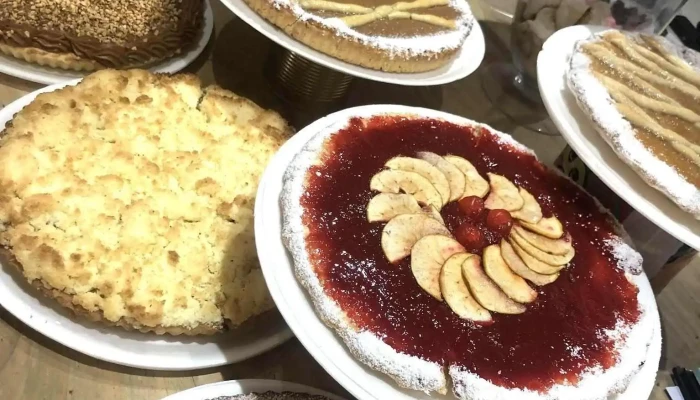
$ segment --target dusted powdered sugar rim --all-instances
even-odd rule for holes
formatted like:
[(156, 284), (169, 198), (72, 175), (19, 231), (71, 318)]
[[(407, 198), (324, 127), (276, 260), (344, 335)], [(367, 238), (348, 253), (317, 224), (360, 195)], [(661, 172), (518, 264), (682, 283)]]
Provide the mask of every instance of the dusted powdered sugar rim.
[(460, 48), (471, 31), (475, 20), (468, 4), (465, 0), (450, 0), (450, 6), (459, 12), (459, 16), (456, 22), (457, 28), (451, 31), (429, 35), (419, 35), (411, 37), (399, 38), (382, 37), (366, 35), (351, 28), (338, 18), (324, 18), (313, 14), (303, 9), (296, 0), (269, 0), (276, 9), (287, 8), (302, 22), (311, 21), (335, 31), (338, 35), (352, 39), (364, 45), (385, 51), (392, 57), (396, 56), (407, 57), (429, 54), (437, 55), (445, 51)]
[[(423, 116), (420, 108), (414, 112), (366, 112), (348, 116), (324, 129), (309, 140), (301, 152), (296, 155), (284, 174), (281, 201), (283, 217), (283, 242), (293, 257), (295, 274), (312, 298), (316, 310), (322, 320), (339, 334), (355, 357), (372, 368), (391, 376), (400, 386), (427, 392), (440, 390), (447, 384), (442, 365), (398, 352), (382, 341), (380, 337), (369, 331), (358, 331), (337, 303), (324, 293), (322, 285), (315, 273), (306, 251), (305, 240), (305, 228), (302, 222), (303, 209), (299, 201), (304, 191), (305, 176), (308, 168), (316, 164), (326, 139), (348, 125), (349, 120), (356, 117), (365, 118), (382, 115), (398, 115), (408, 118), (433, 118), (476, 128), (486, 128), (500, 139), (501, 143), (513, 146), (519, 151), (534, 155), (532, 151), (515, 140), (509, 135), (495, 130), (485, 125), (459, 117), (429, 110)], [(639, 274), (626, 273), (627, 278), (639, 289), (638, 300), (640, 307), (640, 320), (631, 327), (626, 325), (618, 326), (616, 330), (601, 333), (627, 339), (615, 342), (622, 361), (607, 370), (591, 369), (582, 375), (582, 380), (576, 385), (554, 385), (544, 396), (540, 393), (499, 387), (476, 375), (455, 366), (450, 366), (448, 371), (453, 381), (453, 389), (456, 395), (463, 399), (551, 399), (560, 398), (588, 400), (606, 399), (609, 394), (621, 392), (644, 363), (655, 326), (659, 324), (652, 293), (641, 293), (646, 276), (641, 271), (641, 256), (626, 243), (627, 236), (617, 221), (608, 213), (620, 236), (609, 239), (607, 244), (621, 269)], [(598, 203), (601, 210), (606, 210)]]
[[(578, 104), (591, 119), (596, 130), (621, 159), (640, 175), (645, 182), (663, 193), (685, 211), (692, 214), (696, 219), (700, 219), (700, 190), (684, 178), (672, 167), (660, 159), (645, 147), (637, 138), (632, 126), (617, 109), (607, 90), (590, 71), (590, 58), (581, 49), (582, 45), (600, 40), (601, 36), (610, 31), (603, 31), (576, 43), (567, 74), (567, 82)], [(700, 55), (688, 49), (681, 49), (665, 39), (656, 37), (666, 49), (687, 62), (697, 71), (700, 64)], [(634, 38), (633, 34), (625, 33)]]
[(315, 164), (326, 139), (347, 125), (347, 120), (332, 125), (310, 139), (300, 153), (296, 155), (284, 174), (281, 201), (283, 219), (282, 238), (294, 261), (294, 271), (297, 278), (306, 289), (313, 301), (316, 311), (326, 325), (334, 329), (341, 337), (353, 355), (373, 369), (380, 371), (392, 377), (401, 387), (428, 392), (433, 391), (446, 391), (446, 379), (441, 365), (416, 357), (397, 352), (371, 331), (360, 330), (352, 323), (338, 304), (324, 293), (323, 287), (315, 272), (307, 253), (305, 240), (306, 232), (302, 219), (303, 210), (300, 200), (305, 190), (305, 177), (308, 169)]

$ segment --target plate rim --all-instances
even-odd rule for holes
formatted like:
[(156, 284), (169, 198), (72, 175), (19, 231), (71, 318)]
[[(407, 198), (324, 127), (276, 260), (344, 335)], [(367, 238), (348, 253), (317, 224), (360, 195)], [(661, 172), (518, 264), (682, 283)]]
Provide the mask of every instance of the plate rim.
[[(267, 229), (266, 220), (282, 218), (280, 200), (281, 184), (278, 191), (267, 193), (268, 185), (275, 180), (281, 181), (287, 166), (283, 161), (290, 161), (315, 134), (349, 116), (355, 116), (380, 112), (403, 112), (421, 115), (427, 112), (436, 117), (463, 119), (463, 117), (441, 111), (409, 106), (380, 104), (354, 107), (335, 112), (312, 123), (301, 130), (289, 141), (278, 152), (268, 166), (263, 176), (256, 199), (255, 214), (259, 216), (255, 222), (256, 235), (276, 236), (275, 245), (256, 243), (263, 273), (271, 293), (280, 312), (300, 342), (312, 356), (332, 377), (354, 396), (361, 400), (380, 399), (365, 388), (369, 381), (359, 382), (327, 355), (322, 344), (318, 343), (319, 339), (312, 337), (301, 319), (308, 318), (298, 316), (296, 310), (291, 309), (286, 299), (302, 299), (311, 309), (310, 318), (333, 337), (331, 345), (341, 347), (348, 362), (359, 367), (370, 376), (376, 376), (385, 383), (393, 393), (403, 399), (416, 398), (449, 398), (435, 394), (421, 397), (421, 392), (399, 388), (395, 382), (361, 363), (351, 354), (337, 333), (320, 319), (306, 290), (294, 278), (294, 285), (277, 281), (276, 268), (288, 268), (295, 278), (294, 263), (289, 253), (281, 242), (281, 229), (273, 231)], [(641, 382), (634, 385), (635, 395), (639, 392), (652, 392), (654, 381), (648, 383), (643, 378), (652, 373), (656, 377), (662, 344), (658, 307), (654, 297), (654, 330), (651, 343), (647, 352), (648, 369), (643, 369), (631, 378), (633, 382)], [(653, 297), (653, 293), (648, 279), (644, 273), (641, 283), (645, 292)], [(626, 393), (631, 390), (632, 384), (617, 400), (631, 400)], [(280, 244), (282, 253), (278, 254)]]
[[(472, 29), (458, 53), (447, 65), (434, 70), (418, 73), (396, 73), (374, 70), (349, 63), (335, 58), (314, 49), (288, 35), (256, 13), (243, 0), (220, 0), (222, 4), (247, 24), (277, 44), (316, 63), (348, 75), (375, 81), (405, 86), (430, 86), (446, 84), (465, 78), (476, 71), (483, 61), (486, 51), (484, 34), (479, 22), (475, 16)], [(461, 60), (461, 64), (454, 72), (450, 72), (449, 67)], [(438, 73), (446, 68), (449, 70)]]
[[(86, 345), (84, 334), (68, 329), (69, 335), (64, 337), (66, 331), (53, 329), (33, 314), (24, 314), (27, 309), (36, 311), (35, 307), (19, 297), (7, 294), (0, 297), (0, 306), (6, 310), (25, 325), (49, 340), (95, 359), (128, 367), (151, 370), (170, 371), (184, 371), (215, 367), (235, 363), (251, 358), (268, 351), (286, 342), (294, 336), (282, 317), (277, 321), (273, 333), (260, 338), (239, 348), (226, 346), (225, 333), (204, 344), (199, 342), (177, 343), (177, 336), (155, 336), (151, 333), (133, 333), (137, 335), (146, 335), (144, 341), (137, 340), (147, 347), (150, 341), (157, 347), (157, 342), (167, 339), (175, 346), (167, 349), (172, 350), (185, 346), (191, 351), (163, 357), (164, 352), (153, 354), (139, 354), (135, 358), (133, 350), (131, 357), (121, 358), (105, 351), (114, 348), (97, 339), (89, 341), (90, 345)], [(40, 302), (53, 300), (43, 298), (39, 292), (31, 293), (14, 281), (14, 277), (3, 269), (13, 267), (4, 263), (0, 263), (0, 275), (9, 279), (22, 292), (39, 302), (41, 315), (64, 318), (72, 324), (88, 330), (94, 330), (100, 335), (116, 333), (119, 338), (110, 340), (124, 341), (129, 340), (118, 335), (130, 333), (124, 329), (119, 327), (102, 326), (90, 327), (74, 317), (66, 310), (61, 313)], [(47, 86), (22, 96), (0, 110), (0, 132), (15, 114), (41, 94), (77, 84), (83, 78), (79, 78)], [(206, 359), (198, 359), (192, 356), (203, 351), (203, 346), (217, 346), (218, 352), (211, 350)], [(0, 278), (0, 288), (8, 287)], [(194, 337), (183, 337), (183, 341), (194, 339)], [(60, 326), (61, 321), (53, 321)], [(148, 357), (157, 357), (150, 361)], [(237, 351), (243, 355), (236, 356)]]
[[(200, 396), (226, 396), (265, 391), (269, 390), (275, 392), (289, 391), (291, 392), (325, 396), (330, 400), (346, 400), (342, 397), (330, 392), (300, 383), (288, 381), (269, 379), (241, 379), (237, 380), (228, 380), (197, 386), (175, 393), (168, 395), (160, 400), (205, 400), (192, 397), (193, 395)], [(250, 386), (243, 390), (242, 386)]]
[[(65, 70), (61, 69), (38, 65), (3, 54), (0, 54), (0, 73), (27, 81), (45, 85), (52, 85), (81, 78), (95, 71), (85, 72)], [(214, 17), (212, 8), (209, 0), (204, 0), (205, 5), (204, 14), (204, 21), (202, 33), (194, 47), (190, 47), (188, 51), (175, 55), (147, 68), (150, 71), (156, 73), (175, 73), (181, 71), (195, 61), (198, 57), (205, 49), (212, 36), (214, 28)], [(59, 73), (70, 74), (70, 76), (60, 77), (50, 73)]]
[[(564, 96), (556, 87), (559, 77), (565, 79), (566, 69), (556, 68), (553, 72), (552, 66), (558, 67), (562, 55), (569, 56), (576, 41), (610, 28), (591, 26), (572, 26), (558, 31), (547, 40), (538, 56), (537, 68), (538, 76), (547, 74), (548, 79), (538, 79), (541, 97), (551, 119), (568, 144), (605, 185), (613, 191), (623, 200), (655, 225), (680, 241), (695, 249), (700, 251), (700, 221), (693, 218), (691, 214), (684, 212), (664, 194), (650, 186), (628, 165), (622, 161), (600, 135), (580, 109), (571, 113), (569, 109), (565, 115), (560, 113), (558, 103), (565, 105), (565, 96), (573, 96), (567, 88)], [(668, 216), (657, 203), (649, 200), (640, 192), (640, 188), (650, 193), (654, 193), (664, 207), (682, 213), (684, 220), (695, 223), (696, 234), (690, 226)], [(618, 175), (610, 171), (622, 170), (632, 177), (632, 183)], [(599, 149), (590, 147), (598, 143), (610, 156), (606, 158), (596, 153)], [(568, 44), (566, 49), (559, 48), (561, 42)], [(569, 120), (575, 120), (579, 126), (573, 126)], [(556, 79), (552, 79), (552, 72), (557, 73)], [(591, 143), (589, 137), (593, 137), (596, 143)]]

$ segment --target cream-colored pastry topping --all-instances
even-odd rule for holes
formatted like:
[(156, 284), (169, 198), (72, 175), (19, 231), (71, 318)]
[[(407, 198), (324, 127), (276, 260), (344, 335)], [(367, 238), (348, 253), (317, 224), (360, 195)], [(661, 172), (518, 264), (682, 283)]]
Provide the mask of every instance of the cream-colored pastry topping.
[(378, 20), (385, 19), (393, 20), (398, 19), (409, 19), (426, 23), (449, 29), (453, 29), (457, 26), (455, 21), (434, 15), (409, 12), (414, 10), (440, 6), (445, 6), (449, 5), (449, 0), (416, 0), (412, 2), (399, 2), (389, 5), (383, 5), (372, 8), (354, 4), (344, 3), (337, 3), (325, 0), (306, 0), (301, 2), (302, 7), (308, 10), (316, 10), (340, 12), (354, 15), (344, 17), (340, 18), (350, 27), (355, 27), (367, 24)]
[(700, 75), (686, 63), (667, 51), (652, 37), (640, 36), (640, 40), (632, 40), (627, 36), (615, 30), (602, 35), (600, 40), (582, 45), (582, 49), (592, 59), (591, 72), (607, 90), (621, 115), (634, 127), (637, 137), (649, 150), (675, 169), (696, 187), (700, 187), (700, 104)]

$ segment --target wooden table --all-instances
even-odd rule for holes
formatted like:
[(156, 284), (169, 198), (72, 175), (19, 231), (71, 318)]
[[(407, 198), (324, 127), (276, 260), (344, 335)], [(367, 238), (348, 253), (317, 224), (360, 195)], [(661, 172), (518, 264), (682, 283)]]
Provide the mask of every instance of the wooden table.
[[(113, 365), (90, 358), (56, 343), (33, 331), (0, 307), (0, 400), (65, 399), (119, 399), (154, 400), (191, 387), (223, 380), (253, 378), (279, 379), (307, 384), (352, 398), (323, 370), (295, 339), (277, 348), (253, 359), (233, 365), (201, 371), (181, 372), (164, 372), (141, 370)], [(261, 71), (267, 55), (276, 45), (238, 19), (217, 1), (213, 0), (216, 24), (215, 36), (204, 53), (189, 69), (207, 84), (215, 83), (252, 99), (264, 107), (277, 109), (299, 126), (294, 108), (274, 95)], [(520, 141), (535, 150), (544, 162), (551, 163), (566, 145), (562, 138), (537, 135), (513, 123), (489, 103), (481, 88), (482, 68), (467, 78), (444, 86), (418, 88), (389, 85), (358, 79), (354, 81), (347, 99), (335, 108), (375, 103), (390, 103), (411, 105), (443, 110), (487, 123), (503, 131), (511, 133)], [(482, 4), (490, 4), (507, 11), (514, 8), (514, 0), (471, 0), (474, 10), (482, 23), (487, 39), (487, 54), (482, 67), (493, 62), (508, 60), (508, 16)], [(0, 74), (0, 107), (41, 86)], [(665, 399), (662, 389), (670, 380), (667, 373), (661, 372), (652, 399)], [(328, 112), (326, 108), (304, 118), (314, 119)]]

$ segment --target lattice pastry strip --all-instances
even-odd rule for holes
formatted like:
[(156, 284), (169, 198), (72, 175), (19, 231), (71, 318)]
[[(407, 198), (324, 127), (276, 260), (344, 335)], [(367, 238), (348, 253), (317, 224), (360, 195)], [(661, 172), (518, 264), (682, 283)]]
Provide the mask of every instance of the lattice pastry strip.
[(408, 11), (441, 6), (445, 6), (449, 4), (449, 0), (416, 0), (412, 2), (400, 2), (389, 5), (384, 5), (373, 8), (352, 4), (338, 3), (326, 0), (305, 0), (300, 3), (303, 8), (309, 10), (316, 10), (340, 12), (350, 14), (357, 14), (339, 18), (350, 27), (356, 27), (368, 24), (375, 21), (383, 19), (411, 19), (450, 29), (454, 29), (456, 26), (456, 21), (433, 15), (414, 13)]

